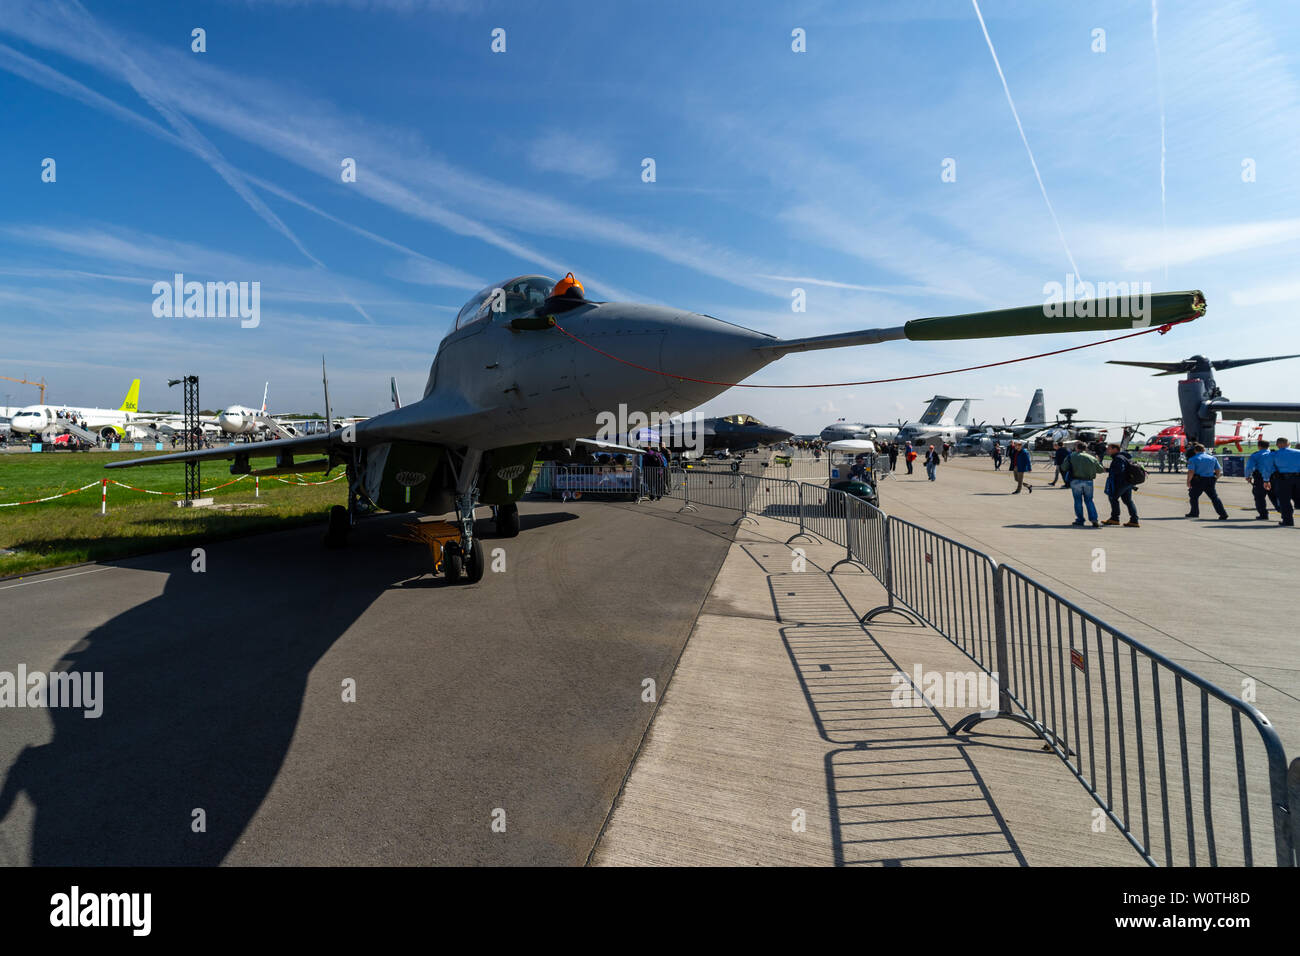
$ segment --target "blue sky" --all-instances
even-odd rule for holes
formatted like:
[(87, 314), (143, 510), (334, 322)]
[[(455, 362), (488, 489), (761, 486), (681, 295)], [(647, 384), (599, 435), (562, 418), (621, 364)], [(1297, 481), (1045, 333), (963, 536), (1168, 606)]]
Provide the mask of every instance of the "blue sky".
[[(1150, 281), (1155, 290), (1204, 289), (1210, 313), (1192, 327), (1032, 363), (894, 385), (793, 391), (731, 390), (705, 410), (744, 411), (804, 432), (842, 416), (873, 422), (915, 416), (935, 391), (979, 397), (978, 418), (1022, 417), (1035, 386), (1046, 387), (1049, 410), (1070, 405), (1095, 418), (1162, 418), (1176, 412), (1173, 381), (1101, 364), (1107, 358), (1174, 360), (1198, 352), (1228, 359), (1299, 350), (1292, 305), (1300, 296), (1300, 83), (1300, 9), (1292, 2), (1165, 2), (1158, 11), (1159, 68), (1149, 3), (983, 2), (980, 7), (1061, 231), (1047, 208), (970, 0), (834, 3), (509, 3), (402, 0), (234, 0), (187, 3), (7, 0), (0, 9), (0, 375), (48, 379), (51, 402), (117, 405), (131, 377), (142, 377), (142, 406), (176, 406), (163, 381), (191, 370), (202, 376), (203, 405), (255, 404), (269, 379), (273, 411), (320, 409), (319, 359), (326, 353), (336, 408), (361, 415), (384, 410), (392, 374), (408, 399), (419, 395), (447, 321), (476, 288), (518, 273), (575, 271), (599, 297), (674, 304), (784, 336), (893, 325), (914, 317), (1038, 303), (1073, 267), (1088, 281)], [(865, 379), (943, 370), (1097, 339), (1081, 334), (997, 342), (903, 343), (788, 357), (750, 380), (774, 384)], [(151, 286), (178, 271), (196, 280), (261, 282), (261, 326), (244, 330), (231, 320), (154, 318)], [(1232, 399), (1300, 401), (1300, 360), (1223, 373), (1220, 384)], [(0, 381), (14, 405), (34, 401), (36, 390)], [(1165, 203), (1161, 199), (1161, 96), (1165, 114)], [(340, 181), (342, 158), (357, 160), (357, 182)], [(191, 52), (192, 28), (206, 29), (207, 53)], [(806, 289), (807, 313), (791, 312), (792, 288)], [(657, 182), (641, 182), (642, 158), (655, 158)], [(57, 160), (57, 182), (41, 182), (43, 158)], [(495, 27), (506, 29), (506, 53), (490, 51)], [(807, 52), (791, 51), (793, 28), (806, 30)], [(940, 181), (945, 158), (956, 160), (956, 182)], [(1092, 51), (1094, 29), (1105, 29), (1106, 52)], [(1242, 160), (1253, 160), (1256, 181), (1242, 182)]]

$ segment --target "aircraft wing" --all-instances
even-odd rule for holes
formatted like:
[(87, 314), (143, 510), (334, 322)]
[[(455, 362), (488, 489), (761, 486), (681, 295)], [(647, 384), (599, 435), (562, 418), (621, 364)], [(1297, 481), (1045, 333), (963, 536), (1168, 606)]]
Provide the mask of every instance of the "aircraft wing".
[(339, 454), (349, 447), (367, 447), (396, 439), (436, 444), (459, 444), (458, 437), (473, 427), (484, 409), (472, 405), (458, 395), (446, 394), (408, 405), (327, 433), (260, 442), (240, 443), (108, 463), (105, 468), (121, 468), (189, 461), (227, 460), (274, 457), (287, 468), (293, 455), (310, 453)]
[(643, 452), (644, 448), (626, 445), (594, 439), (584, 438), (578, 438), (575, 443), (597, 450), (608, 452), (618, 452), (628, 454), (639, 454)]
[(252, 457), (278, 457), (286, 452), (290, 454), (327, 451), (332, 444), (341, 444), (341, 435), (334, 433), (279, 440), (219, 445), (211, 448), (131, 459), (109, 463), (104, 466), (109, 469), (134, 467), (175, 462), (233, 459), (243, 456)]
[(1259, 420), (1264, 419), (1275, 421), (1300, 422), (1300, 403), (1240, 402), (1211, 400), (1208, 404), (1210, 408), (1221, 413), (1225, 420), (1238, 420), (1247, 418)]

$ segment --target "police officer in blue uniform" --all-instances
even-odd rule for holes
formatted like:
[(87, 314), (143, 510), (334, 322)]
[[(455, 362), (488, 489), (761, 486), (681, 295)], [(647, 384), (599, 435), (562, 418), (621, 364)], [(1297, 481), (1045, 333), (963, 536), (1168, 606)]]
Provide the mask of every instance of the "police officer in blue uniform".
[(1259, 447), (1248, 459), (1245, 468), (1245, 477), (1251, 485), (1255, 505), (1258, 513), (1256, 520), (1268, 520), (1268, 502), (1271, 501), (1275, 509), (1280, 511), (1276, 492), (1267, 490), (1266, 486), (1275, 470), (1272, 450), (1268, 439), (1260, 439), (1258, 443)]
[(1187, 483), (1191, 509), (1185, 517), (1192, 518), (1199, 518), (1199, 497), (1204, 492), (1214, 507), (1220, 520), (1228, 520), (1228, 514), (1215, 489), (1217, 478), (1222, 474), (1217, 458), (1207, 453), (1204, 445), (1197, 443), (1193, 447), (1194, 454), (1187, 459)]
[(1271, 454), (1274, 471), (1264, 488), (1273, 491), (1276, 495), (1276, 504), (1281, 515), (1280, 526), (1294, 526), (1294, 510), (1300, 503), (1300, 449), (1291, 448), (1287, 438), (1281, 436), (1277, 441), (1277, 449)]

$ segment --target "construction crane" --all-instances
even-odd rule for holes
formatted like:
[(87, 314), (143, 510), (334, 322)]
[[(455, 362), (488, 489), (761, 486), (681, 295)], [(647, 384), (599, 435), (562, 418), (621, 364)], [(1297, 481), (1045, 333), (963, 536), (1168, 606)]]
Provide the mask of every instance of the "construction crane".
[(4, 376), (0, 376), (1, 379), (27, 385), (31, 385), (39, 387), (40, 391), (40, 404), (45, 404), (45, 394), (46, 384), (43, 378), (38, 382)]

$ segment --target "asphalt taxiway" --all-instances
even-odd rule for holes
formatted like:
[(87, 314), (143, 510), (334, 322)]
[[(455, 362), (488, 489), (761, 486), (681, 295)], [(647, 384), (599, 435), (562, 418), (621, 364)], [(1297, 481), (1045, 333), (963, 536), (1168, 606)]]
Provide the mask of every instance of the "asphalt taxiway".
[[(190, 549), (0, 581), (0, 672), (74, 669), (103, 675), (103, 715), (94, 720), (75, 710), (0, 710), (0, 862), (7, 864), (583, 864), (590, 853), (729, 545), (730, 535), (689, 516), (666, 521), (630, 506), (524, 501), (520, 537), (484, 540), (488, 550), (504, 548), (505, 568), (475, 585), (450, 585), (428, 574), (429, 554), (422, 545), (390, 539), (409, 518), (386, 516), (360, 524), (347, 550), (324, 550), (319, 527), (206, 545), (206, 571), (195, 573)], [(355, 702), (344, 702), (347, 681), (355, 682)]]
[[(391, 515), (362, 523), (346, 551), (323, 551), (315, 528), (207, 545), (203, 573), (187, 550), (0, 581), (0, 671), (72, 669), (103, 674), (103, 717), (87, 720), (78, 710), (0, 710), (0, 864), (599, 864), (1137, 865), (1141, 860), (1114, 827), (1097, 827), (1097, 807), (1060, 761), (1020, 728), (990, 724), (962, 739), (947, 732), (970, 708), (895, 707), (892, 675), (914, 669), (963, 672), (971, 663), (938, 633), (887, 619), (857, 623), (884, 595), (870, 574), (829, 570), (843, 549), (807, 544), (808, 570), (792, 569), (788, 525), (765, 517), (736, 528), (734, 513), (708, 507), (682, 514), (679, 502), (524, 501), (520, 537), (484, 541), (503, 550), (506, 568), (469, 587), (432, 577), (424, 547), (392, 538), (410, 518)], [(1154, 475), (1139, 497), (1143, 528), (1070, 529), (1069, 493), (1047, 488), (1012, 497), (1009, 477), (976, 460), (942, 465), (936, 484), (919, 474), (882, 483), (885, 510), (985, 550), (1235, 693), (1250, 686), (1292, 750), (1300, 736), (1300, 683), (1285, 615), (1300, 534), (1248, 520), (1244, 485), (1224, 485), (1233, 522), (1184, 521), (1180, 477)]]

